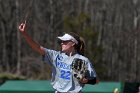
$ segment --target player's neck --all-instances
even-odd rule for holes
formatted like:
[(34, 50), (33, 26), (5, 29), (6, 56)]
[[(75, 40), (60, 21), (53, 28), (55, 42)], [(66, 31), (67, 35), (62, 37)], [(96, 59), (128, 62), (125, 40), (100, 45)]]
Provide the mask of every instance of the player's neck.
[(76, 52), (71, 52), (69, 55), (70, 57), (76, 54)]
[(76, 54), (76, 52), (77, 51), (74, 50), (70, 51), (66, 53), (68, 56), (72, 56)]

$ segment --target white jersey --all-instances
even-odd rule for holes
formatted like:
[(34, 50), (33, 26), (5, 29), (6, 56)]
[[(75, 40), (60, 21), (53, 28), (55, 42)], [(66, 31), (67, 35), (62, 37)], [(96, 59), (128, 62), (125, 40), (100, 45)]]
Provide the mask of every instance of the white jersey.
[(52, 76), (51, 83), (53, 87), (55, 90), (60, 92), (61, 93), (80, 93), (80, 92), (84, 86), (84, 84), (79, 83), (77, 79), (75, 78), (74, 77), (72, 73), (71, 65), (74, 58), (78, 58), (84, 60), (88, 63), (88, 69), (90, 73), (91, 78), (92, 77), (96, 77), (96, 74), (89, 60), (85, 57), (81, 55), (77, 54), (73, 55), (74, 56), (69, 56), (64, 53), (61, 53), (63, 52), (47, 49), (45, 49), (46, 53), (44, 56), (44, 61), (49, 63), (51, 65), (52, 69)]

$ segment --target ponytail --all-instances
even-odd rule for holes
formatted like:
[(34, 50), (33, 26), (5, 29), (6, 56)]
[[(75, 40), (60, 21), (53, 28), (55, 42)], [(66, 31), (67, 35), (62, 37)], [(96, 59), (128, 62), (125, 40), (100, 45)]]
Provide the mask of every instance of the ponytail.
[(72, 32), (68, 33), (75, 38), (78, 42), (78, 44), (75, 44), (75, 48), (78, 54), (83, 55), (84, 57), (85, 47), (85, 43), (84, 39), (77, 34), (76, 34)]
[(77, 52), (82, 55), (84, 55), (85, 49), (85, 42), (83, 38), (81, 37), (79, 37), (79, 48), (77, 48)]

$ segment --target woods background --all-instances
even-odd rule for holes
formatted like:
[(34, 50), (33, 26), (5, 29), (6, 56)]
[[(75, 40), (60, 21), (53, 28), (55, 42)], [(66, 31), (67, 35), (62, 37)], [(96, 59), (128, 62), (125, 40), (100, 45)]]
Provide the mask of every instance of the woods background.
[(27, 79), (50, 79), (50, 68), (47, 63), (42, 62), (42, 57), (31, 49), (26, 43), (18, 29), (19, 24), (26, 19), (27, 21), (27, 31), (31, 37), (45, 47), (57, 50), (59, 50), (59, 45), (56, 38), (57, 36), (63, 34), (61, 33), (72, 31), (80, 34), (85, 39), (86, 43), (86, 55), (93, 63), (97, 73), (101, 81), (123, 81), (121, 82), (129, 81), (133, 81), (140, 82), (140, 0), (0, 0), (0, 73), (7, 73), (16, 75), (24, 77)]

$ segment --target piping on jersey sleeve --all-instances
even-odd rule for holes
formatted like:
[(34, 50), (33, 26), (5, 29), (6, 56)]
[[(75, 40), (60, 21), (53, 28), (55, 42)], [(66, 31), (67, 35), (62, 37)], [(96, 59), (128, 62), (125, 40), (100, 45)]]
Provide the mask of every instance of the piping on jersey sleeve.
[(87, 59), (88, 68), (90, 76), (91, 77), (96, 77), (96, 73), (94, 68), (90, 61), (88, 60)]
[(50, 64), (51, 65), (53, 65), (53, 61), (55, 58), (55, 57), (58, 53), (58, 51), (52, 50), (45, 48), (45, 55), (43, 57), (43, 61), (44, 61)]

